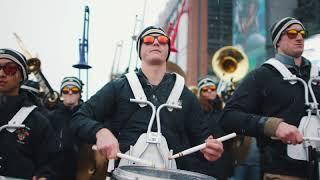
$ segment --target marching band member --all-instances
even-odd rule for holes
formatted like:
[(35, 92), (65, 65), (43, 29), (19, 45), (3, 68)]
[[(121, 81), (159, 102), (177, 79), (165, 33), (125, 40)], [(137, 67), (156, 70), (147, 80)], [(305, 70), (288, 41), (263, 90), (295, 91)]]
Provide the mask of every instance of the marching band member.
[[(212, 78), (207, 77), (198, 81), (198, 96), (199, 102), (203, 112), (206, 114), (205, 119), (209, 126), (210, 132), (216, 136), (214, 137), (220, 137), (225, 135), (223, 130), (218, 121), (222, 113), (223, 107), (223, 103), (221, 99), (217, 93), (217, 84)], [(215, 177), (219, 180), (227, 179), (232, 176), (233, 172), (233, 167), (230, 149), (230, 142), (224, 142), (224, 151), (220, 159), (216, 161), (212, 162), (205, 161), (201, 161), (201, 165), (203, 166), (201, 173), (209, 175)]]
[[(0, 124), (1, 128), (0, 135), (0, 176), (29, 179), (54, 179), (54, 173), (49, 168), (49, 146), (51, 149), (54, 145), (52, 136), (52, 130), (48, 120), (33, 106), (33, 102), (29, 102), (27, 97), (19, 93), (20, 85), (28, 78), (27, 73), (27, 69), (26, 58), (20, 53), (14, 50), (6, 49), (0, 49)], [(12, 126), (14, 125), (20, 127), (12, 128), (6, 128), (8, 125)]]
[[(242, 134), (257, 137), (258, 145), (261, 153), (261, 161), (262, 175), (264, 180), (275, 179), (298, 180), (303, 179), (307, 179), (308, 168), (307, 161), (300, 161), (290, 158), (287, 154), (287, 144), (295, 144), (302, 143), (303, 139), (301, 132), (297, 130), (301, 119), (306, 113), (305, 109), (304, 88), (300, 83), (293, 84), (284, 80), (282, 75), (276, 67), (266, 63), (250, 73), (243, 81), (234, 93), (231, 99), (226, 104), (221, 122), (224, 128), (227, 132), (231, 132), (235, 131)], [(275, 23), (271, 29), (272, 42), (277, 52), (274, 58), (276, 60), (286, 68), (293, 74), (307, 82), (310, 78), (311, 66), (311, 62), (302, 56), (304, 48), (304, 40), (307, 34), (304, 25), (298, 20), (291, 17), (286, 17)], [(312, 87), (318, 100), (320, 100), (320, 90), (319, 85)]]
[(49, 119), (48, 114), (49, 114), (49, 110), (45, 107), (41, 96), (40, 90), (40, 86), (39, 82), (34, 81), (30, 80), (24, 81), (20, 88), (20, 94), (25, 94), (33, 104), (37, 106), (37, 108), (45, 117)]
[(41, 100), (39, 95), (40, 93), (40, 87), (39, 82), (34, 81), (30, 80), (24, 81), (20, 88), (20, 93), (25, 93), (35, 105), (39, 107), (39, 106), (43, 107), (42, 106)]
[[(96, 144), (98, 151), (104, 155), (107, 159), (116, 159), (117, 152), (126, 152), (131, 144), (133, 146), (141, 134), (147, 131), (151, 109), (149, 106), (140, 107), (139, 104), (132, 103), (129, 99), (134, 97), (133, 91), (126, 76), (108, 83), (85, 103), (81, 107), (73, 116), (72, 128), (77, 136), (91, 144)], [(223, 144), (219, 142), (211, 137), (207, 125), (202, 118), (200, 107), (196, 97), (184, 85), (179, 102), (183, 109), (175, 109), (171, 112), (166, 109), (161, 112), (161, 130), (168, 143), (169, 148), (175, 152), (179, 152), (188, 148), (194, 145), (198, 145), (206, 141), (207, 143), (206, 148), (202, 150), (203, 156), (208, 160), (213, 161), (219, 158), (223, 151)], [(139, 81), (136, 85), (140, 83), (147, 99), (157, 107), (166, 102), (178, 75), (166, 73), (166, 63), (168, 59), (170, 51), (170, 39), (162, 29), (158, 27), (150, 26), (143, 30), (138, 37), (136, 49), (141, 60), (141, 69), (135, 74)], [(192, 171), (196, 171), (197, 165), (192, 163), (194, 156), (191, 155), (177, 159), (177, 168)]]
[(78, 110), (80, 106), (81, 101), (81, 96), (82, 88), (83, 84), (81, 80), (75, 77), (64, 77), (61, 83), (60, 93), (62, 98), (62, 103), (57, 104), (55, 109), (49, 113), (49, 119), (52, 125), (56, 139), (58, 143), (58, 148), (60, 153), (58, 158), (55, 161), (53, 168), (57, 175), (57, 179), (62, 180), (76, 180), (77, 164), (78, 146), (75, 138), (70, 128), (70, 122), (72, 118), (72, 114)]

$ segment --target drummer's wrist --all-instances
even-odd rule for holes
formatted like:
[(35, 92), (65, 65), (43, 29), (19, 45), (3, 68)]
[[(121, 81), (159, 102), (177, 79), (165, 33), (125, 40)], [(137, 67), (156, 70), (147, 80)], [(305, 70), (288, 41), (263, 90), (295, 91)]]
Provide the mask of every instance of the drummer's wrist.
[(264, 134), (270, 137), (275, 136), (276, 132), (277, 129), (280, 123), (284, 121), (283, 119), (274, 117), (268, 117), (268, 118), (265, 123), (264, 130)]

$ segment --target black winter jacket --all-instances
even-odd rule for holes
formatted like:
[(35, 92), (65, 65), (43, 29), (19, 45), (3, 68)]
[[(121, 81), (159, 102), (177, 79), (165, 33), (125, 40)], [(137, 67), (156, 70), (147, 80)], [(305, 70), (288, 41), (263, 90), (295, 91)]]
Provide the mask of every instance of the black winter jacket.
[(58, 144), (59, 156), (55, 160), (51, 168), (56, 172), (57, 179), (62, 180), (72, 180), (76, 179), (77, 167), (78, 148), (78, 144), (74, 135), (70, 127), (70, 123), (72, 118), (72, 114), (80, 107), (78, 106), (71, 109), (63, 105), (63, 103), (59, 103), (54, 110), (49, 113), (49, 119), (52, 125), (54, 132), (54, 136)]
[[(211, 162), (202, 159), (198, 165), (201, 169), (200, 173), (206, 174), (213, 177), (221, 179), (227, 179), (227, 178), (232, 176), (234, 168), (233, 165), (231, 151), (231, 141), (225, 141), (224, 143), (223, 141), (224, 151), (222, 155), (218, 160)], [(214, 109), (213, 111), (209, 112), (204, 112), (206, 116), (206, 118), (205, 118), (209, 125), (210, 132), (214, 135), (214, 138), (218, 138), (227, 134), (222, 130), (221, 124), (220, 126), (219, 122), (218, 122), (222, 113), (222, 110)], [(214, 103), (216, 102), (211, 102)]]
[[(287, 156), (287, 145), (282, 143), (281, 141), (273, 140), (269, 137), (265, 136), (263, 131), (264, 124), (268, 117), (274, 117), (283, 118), (285, 122), (294, 125), (298, 127), (302, 117), (306, 115), (306, 110), (304, 104), (304, 91), (303, 86), (300, 82), (293, 85), (283, 79), (282, 75), (273, 67), (266, 64), (248, 74), (247, 76), (236, 90), (230, 100), (226, 105), (224, 111), (221, 121), (223, 127), (225, 131), (230, 132), (234, 131), (241, 134), (257, 137), (258, 146), (261, 152), (261, 164), (263, 172), (293, 176), (305, 177), (307, 174), (307, 165), (306, 161), (300, 161), (292, 159)], [(301, 67), (294, 66), (294, 61), (288, 57), (277, 53), (276, 58), (286, 65), (292, 73), (305, 80), (309, 80), (311, 64), (308, 60), (304, 58)], [(313, 89), (319, 102), (320, 98), (320, 83), (313, 85)]]
[[(97, 131), (104, 127), (112, 131), (117, 138), (120, 144), (120, 149), (123, 153), (127, 151), (130, 145), (134, 145), (141, 134), (146, 133), (148, 125), (152, 112), (151, 107), (147, 106), (142, 108), (137, 104), (129, 101), (130, 98), (134, 98), (132, 91), (126, 78), (124, 77), (107, 84), (86, 102), (81, 107), (73, 116), (72, 127), (76, 135), (90, 143), (94, 144), (97, 141), (95, 135)], [(201, 144), (209, 136), (209, 132), (207, 124), (203, 118), (200, 106), (197, 99), (185, 86), (180, 99), (182, 105), (182, 109), (174, 109), (171, 113), (164, 107), (160, 113), (161, 119), (161, 126), (162, 134), (166, 139), (168, 143), (169, 149), (173, 149), (174, 153), (176, 153), (195, 145)], [(158, 86), (154, 86), (149, 83), (141, 70), (137, 74), (148, 100), (152, 102), (157, 107), (166, 102), (175, 82), (175, 75), (171, 74), (166, 74)], [(196, 171), (197, 165), (193, 163), (194, 155), (176, 159), (178, 168), (192, 171)], [(156, 132), (155, 122), (152, 129)]]
[[(55, 179), (54, 174), (50, 169), (48, 165), (50, 161), (48, 152), (53, 153), (55, 144), (52, 136), (52, 130), (48, 120), (35, 108), (23, 122), (26, 126), (26, 128), (20, 128), (12, 133), (5, 129), (0, 132), (0, 175), (5, 176), (19, 178), (30, 179), (34, 176), (41, 177), (47, 177), (47, 179)], [(27, 102), (25, 96), (0, 96), (0, 126), (6, 125), (18, 111), (23, 106), (30, 106), (32, 103)]]

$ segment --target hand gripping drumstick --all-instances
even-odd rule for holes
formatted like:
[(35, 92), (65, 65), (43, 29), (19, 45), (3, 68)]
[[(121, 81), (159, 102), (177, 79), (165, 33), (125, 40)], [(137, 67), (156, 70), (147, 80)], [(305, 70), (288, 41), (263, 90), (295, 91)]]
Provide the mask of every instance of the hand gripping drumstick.
[[(190, 154), (203, 149), (206, 147), (206, 143), (205, 143), (198, 145), (180, 152), (168, 158), (170, 161), (170, 159), (174, 159), (180, 157)], [(221, 142), (228, 140), (232, 138), (236, 137), (236, 133), (232, 133), (227, 135), (226, 135), (219, 138), (217, 140)]]
[[(154, 164), (152, 162), (139, 158), (138, 158), (131, 156), (121, 153), (117, 153), (117, 157), (121, 158), (122, 159), (127, 159), (127, 160), (142, 164), (146, 165), (147, 166), (154, 167)], [(93, 148), (91, 149), (96, 151), (97, 150), (97, 146), (95, 145), (93, 145), (92, 147)]]

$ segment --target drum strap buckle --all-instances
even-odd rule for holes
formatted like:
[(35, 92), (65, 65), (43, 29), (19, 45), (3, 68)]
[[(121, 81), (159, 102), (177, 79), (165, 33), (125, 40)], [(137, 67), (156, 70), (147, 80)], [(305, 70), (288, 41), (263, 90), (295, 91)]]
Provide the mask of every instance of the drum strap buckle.
[(149, 132), (151, 133), (147, 133), (147, 141), (148, 143), (152, 143), (159, 144), (160, 142), (160, 138), (162, 137), (159, 137), (157, 132)]

